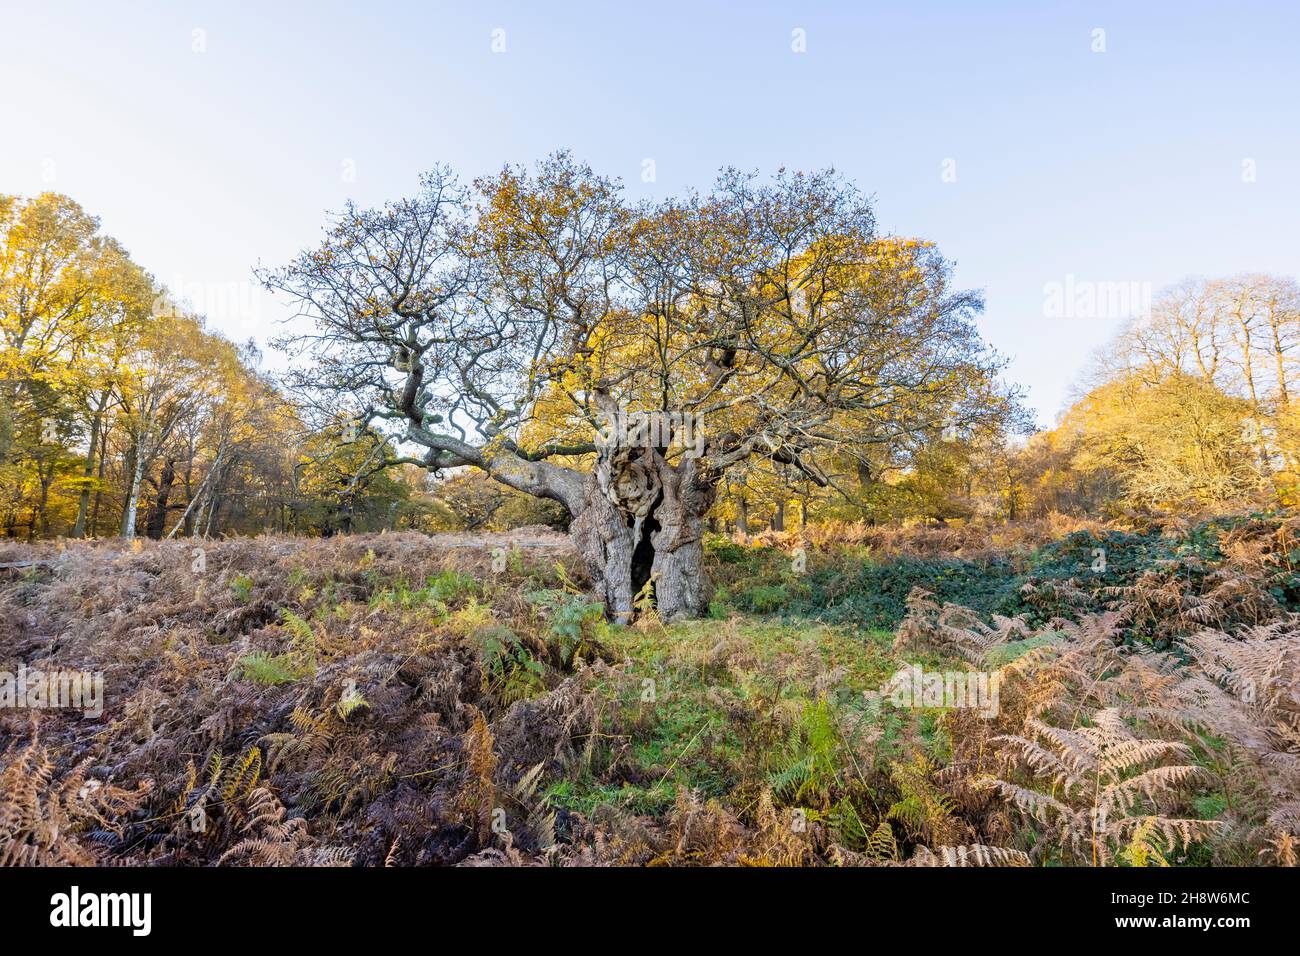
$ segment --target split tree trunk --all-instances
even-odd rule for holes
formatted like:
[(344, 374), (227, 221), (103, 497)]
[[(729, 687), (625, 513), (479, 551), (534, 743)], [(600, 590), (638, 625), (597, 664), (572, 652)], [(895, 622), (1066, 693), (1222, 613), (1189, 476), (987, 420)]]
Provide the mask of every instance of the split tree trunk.
[(508, 455), (489, 456), (463, 442), (425, 432), (417, 426), (408, 426), (408, 435), (451, 458), (451, 464), (472, 464), (488, 472), (494, 479), (517, 490), (561, 503), (572, 517), (569, 535), (590, 576), (595, 596), (605, 603), (608, 617), (624, 624), (634, 617), (636, 598), (651, 581), (656, 608), (665, 622), (706, 615), (713, 591), (703, 568), (703, 534), (706, 515), (715, 498), (718, 476), (699, 459), (681, 456), (677, 465), (666, 460), (663, 448), (647, 448), (616, 438), (598, 448), (594, 469), (588, 474), (552, 463)]
[(625, 623), (631, 621), (637, 596), (651, 581), (657, 611), (665, 622), (705, 615), (713, 592), (703, 566), (703, 535), (706, 514), (714, 498), (716, 485), (698, 472), (696, 460), (690, 458), (675, 466), (666, 461), (658, 449), (622, 449), (604, 454), (598, 459), (595, 471), (585, 479), (582, 502), (570, 526), (571, 537), (588, 570), (596, 596), (604, 600), (610, 619)]

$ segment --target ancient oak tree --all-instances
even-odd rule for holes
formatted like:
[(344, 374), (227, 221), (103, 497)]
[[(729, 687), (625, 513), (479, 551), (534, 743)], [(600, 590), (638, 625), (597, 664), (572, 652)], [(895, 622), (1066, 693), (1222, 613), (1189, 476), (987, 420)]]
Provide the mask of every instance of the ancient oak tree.
[(973, 426), (985, 416), (999, 360), (983, 346), (972, 320), (981, 305), (978, 295), (950, 289), (950, 267), (929, 243), (878, 236), (869, 202), (834, 173), (779, 173), (769, 181), (728, 170), (710, 193), (652, 204), (628, 204), (617, 184), (561, 153), (528, 170), (513, 167), (464, 187), (444, 168), (426, 175), (419, 195), (369, 211), (350, 205), (331, 223), (320, 245), (261, 278), (272, 291), (289, 295), (314, 327), (285, 341), (299, 359), (292, 383), (327, 418), (350, 419), (382, 449), (372, 467), (406, 460), (436, 470), (472, 466), (510, 487), (559, 502), (572, 515), (571, 536), (611, 617), (626, 621), (647, 582), (666, 621), (703, 614), (711, 597), (701, 549), (705, 518), (725, 472), (764, 458), (820, 486), (835, 485), (828, 463), (929, 430)]

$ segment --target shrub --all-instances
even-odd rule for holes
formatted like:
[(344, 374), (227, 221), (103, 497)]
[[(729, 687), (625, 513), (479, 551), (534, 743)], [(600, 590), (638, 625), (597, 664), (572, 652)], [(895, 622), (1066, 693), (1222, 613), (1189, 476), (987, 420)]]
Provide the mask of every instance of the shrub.
[(309, 673), (288, 654), (271, 654), (265, 651), (258, 651), (240, 658), (238, 662), (241, 668), (241, 677), (262, 685), (276, 686), (297, 681)]
[(230, 585), (231, 591), (237, 601), (242, 604), (246, 603), (250, 600), (253, 588), (253, 582), (252, 578), (244, 574), (238, 574), (231, 580)]

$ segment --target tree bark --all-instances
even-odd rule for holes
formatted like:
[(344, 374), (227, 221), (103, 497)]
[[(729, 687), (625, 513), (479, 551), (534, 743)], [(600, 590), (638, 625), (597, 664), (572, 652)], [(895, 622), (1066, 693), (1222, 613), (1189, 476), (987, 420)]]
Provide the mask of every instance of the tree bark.
[(131, 460), (126, 500), (124, 505), (121, 529), (121, 534), (127, 541), (134, 539), (138, 501), (144, 470), (144, 456), (141, 444), (137, 439), (134, 444)]
[(587, 569), (596, 596), (605, 602), (610, 619), (624, 624), (632, 621), (636, 597), (651, 581), (656, 609), (665, 623), (706, 614), (713, 591), (703, 566), (703, 537), (705, 517), (716, 493), (716, 484), (700, 475), (695, 459), (686, 459), (681, 465), (670, 465), (659, 451), (622, 449), (601, 455), (592, 474), (586, 478), (582, 503), (570, 526), (570, 536)]
[(681, 466), (673, 467), (660, 459), (660, 470), (663, 483), (662, 499), (653, 516), (657, 527), (650, 535), (653, 552), (652, 568), (657, 612), (666, 622), (706, 616), (714, 591), (704, 569), (703, 538), (705, 516), (716, 496), (716, 484), (699, 475), (696, 459), (687, 459)]
[(107, 450), (108, 428), (102, 428), (100, 439), (99, 461), (97, 471), (97, 479), (91, 514), (90, 534), (93, 538), (98, 536), (100, 508), (103, 496), (104, 481), (107, 461)]
[(90, 481), (94, 475), (96, 455), (100, 441), (100, 435), (110, 392), (106, 388), (101, 394), (92, 421), (92, 426), (83, 471), (84, 482), (80, 493), (78, 511), (72, 537), (80, 539), (85, 538), (91, 498)]
[(570, 524), (570, 536), (587, 569), (595, 596), (605, 602), (607, 615), (617, 623), (630, 623), (633, 613), (632, 564), (633, 553), (632, 532), (625, 514), (612, 503), (599, 487), (595, 474), (589, 477), (584, 490), (583, 506)]
[[(49, 494), (55, 475), (55, 470), (57, 465), (56, 456), (51, 455), (48, 460), (49, 464), (49, 470), (45, 472), (45, 461), (39, 461), (37, 470), (40, 483), (40, 493), (36, 513), (39, 517), (40, 536), (44, 537), (48, 536), (49, 528), (49, 519), (48, 512)], [(38, 523), (35, 516), (32, 523), (32, 538), (34, 541)]]
[(160, 540), (165, 529), (170, 493), (176, 477), (174, 458), (169, 457), (165, 459), (157, 482), (155, 498), (146, 521), (146, 536), (153, 540)]
[(195, 526), (193, 514), (195, 507), (203, 497), (210, 481), (221, 464), (224, 447), (224, 438), (222, 443), (218, 445), (217, 452), (213, 464), (199, 485), (198, 489), (191, 497), (180, 519), (167, 536), (168, 541), (183, 529), (184, 536), (194, 537)]

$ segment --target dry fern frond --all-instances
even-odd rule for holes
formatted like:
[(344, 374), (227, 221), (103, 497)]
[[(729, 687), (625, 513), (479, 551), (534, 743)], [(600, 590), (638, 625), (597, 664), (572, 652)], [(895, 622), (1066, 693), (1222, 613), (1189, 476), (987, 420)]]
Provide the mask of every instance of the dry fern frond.
[[(1150, 856), (1154, 834), (1162, 836), (1166, 853), (1217, 833), (1221, 825), (1213, 821), (1182, 819), (1153, 814), (1131, 815), (1139, 805), (1174, 803), (1179, 793), (1210, 776), (1203, 768), (1186, 764), (1165, 764), (1165, 760), (1190, 757), (1190, 749), (1182, 742), (1137, 737), (1115, 709), (1109, 708), (1092, 713), (1092, 725), (1071, 729), (1056, 727), (1032, 717), (1026, 721), (1026, 735), (1006, 735), (994, 740), (1028, 776), (1028, 785), (1001, 777), (985, 777), (977, 785), (997, 791), (1024, 815), (1058, 837), (1055, 843), (1077, 857), (1104, 864), (1111, 862), (1122, 847)], [(1141, 826), (1141, 847), (1133, 849), (1133, 832)]]
[(978, 867), (1001, 866), (1030, 866), (1031, 862), (1027, 854), (1018, 850), (1000, 847), (975, 844), (976, 845), (939, 846), (933, 850), (919, 845), (908, 862), (908, 866), (931, 867)]
[(4, 767), (0, 772), (0, 866), (48, 866), (59, 865), (92, 866), (102, 862), (90, 848), (82, 845), (77, 835), (94, 830), (94, 843), (111, 845), (119, 840), (126, 822), (125, 816), (141, 806), (152, 788), (148, 780), (132, 791), (86, 778), (86, 761), (56, 781), (56, 765), (34, 734), (26, 747), (2, 755)]

